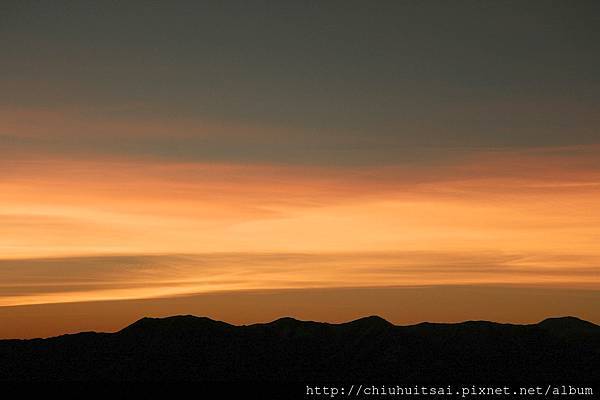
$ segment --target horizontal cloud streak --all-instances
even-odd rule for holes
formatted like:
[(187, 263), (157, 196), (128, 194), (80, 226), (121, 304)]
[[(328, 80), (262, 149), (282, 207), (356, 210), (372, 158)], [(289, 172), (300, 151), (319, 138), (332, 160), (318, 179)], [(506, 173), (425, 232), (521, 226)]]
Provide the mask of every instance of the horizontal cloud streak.
[(318, 254), (282, 253), (222, 253), (183, 255), (68, 257), (54, 258), (0, 260), (0, 306), (31, 304), (166, 297), (198, 293), (229, 292), (253, 290), (360, 287), (420, 286), (425, 285), (494, 284), (573, 288), (600, 288), (600, 257), (563, 254), (550, 256), (546, 255), (487, 253), (398, 252), (394, 253), (340, 253)]

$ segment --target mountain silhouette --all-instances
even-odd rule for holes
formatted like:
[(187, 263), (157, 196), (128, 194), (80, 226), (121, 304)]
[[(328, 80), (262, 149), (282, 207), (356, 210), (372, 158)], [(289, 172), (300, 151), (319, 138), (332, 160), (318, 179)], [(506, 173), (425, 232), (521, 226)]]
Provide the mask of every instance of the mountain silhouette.
[(521, 325), (476, 321), (457, 323), (425, 323), (409, 326), (396, 326), (376, 315), (341, 324), (301, 321), (287, 317), (268, 323), (237, 326), (207, 318), (186, 315), (163, 318), (144, 318), (115, 333), (85, 332), (44, 339), (0, 340), (0, 381), (194, 381), (347, 382), (396, 382), (400, 380), (413, 383), (444, 382), (600, 382), (600, 326), (572, 317), (547, 319), (537, 324)]

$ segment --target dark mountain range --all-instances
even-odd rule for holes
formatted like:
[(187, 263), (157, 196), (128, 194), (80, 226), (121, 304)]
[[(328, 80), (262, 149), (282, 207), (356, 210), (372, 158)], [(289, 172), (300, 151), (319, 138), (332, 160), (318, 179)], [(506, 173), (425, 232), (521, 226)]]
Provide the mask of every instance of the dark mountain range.
[(0, 381), (185, 381), (362, 382), (503, 382), (600, 382), (600, 326), (572, 317), (547, 319), (537, 324), (519, 325), (474, 321), (452, 324), (423, 323), (411, 326), (396, 326), (376, 316), (341, 324), (318, 323), (285, 318), (264, 324), (237, 326), (209, 319), (190, 316), (176, 316), (162, 319), (144, 318), (116, 333), (99, 333), (89, 332), (44, 339), (0, 341)]

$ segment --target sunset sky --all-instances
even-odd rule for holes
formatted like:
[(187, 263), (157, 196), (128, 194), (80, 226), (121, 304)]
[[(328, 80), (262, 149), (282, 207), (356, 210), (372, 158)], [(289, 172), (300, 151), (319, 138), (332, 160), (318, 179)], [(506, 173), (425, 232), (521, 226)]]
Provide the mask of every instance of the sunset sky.
[(144, 315), (197, 314), (236, 323), (262, 322), (285, 315), (336, 322), (376, 313), (396, 323), (490, 319), (505, 322), (534, 322), (550, 316), (573, 314), (600, 324), (600, 3), (592, 1), (520, 2), (463, 1), (459, 2), (59, 2), (4, 1), (0, 6), (0, 315), (0, 337), (38, 337), (82, 330), (116, 330)]

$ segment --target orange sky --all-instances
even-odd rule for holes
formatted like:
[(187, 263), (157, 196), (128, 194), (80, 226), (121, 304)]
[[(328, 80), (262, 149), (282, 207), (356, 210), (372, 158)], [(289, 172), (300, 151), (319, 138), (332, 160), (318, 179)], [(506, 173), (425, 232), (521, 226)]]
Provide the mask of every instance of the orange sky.
[(522, 284), (552, 288), (600, 288), (598, 269), (600, 228), (600, 171), (597, 167), (597, 146), (566, 148), (471, 152), (442, 166), (341, 167), (182, 162), (146, 159), (29, 157), (3, 158), (0, 185), (0, 250), (2, 254), (0, 306), (103, 300), (148, 298), (231, 290), (477, 284)]
[[(555, 313), (576, 315), (600, 322), (594, 303), (600, 292), (600, 100), (597, 3), (552, 2), (541, 8), (530, 4), (422, 2), (356, 3), (342, 8), (333, 3), (277, 2), (261, 5), (188, 2), (135, 4), (130, 2), (13, 2), (2, 7), (0, 30), (3, 38), (0, 95), (0, 321), (0, 337), (46, 335), (81, 329), (116, 329), (137, 316), (192, 313), (246, 323), (286, 314), (334, 321), (382, 312), (396, 323), (477, 318), (534, 322)], [(410, 304), (411, 311), (392, 310), (399, 303)]]

